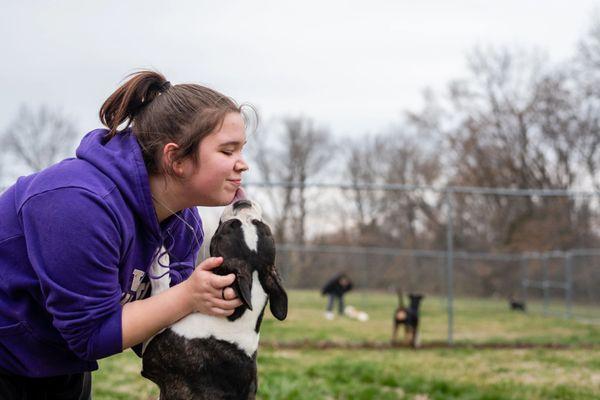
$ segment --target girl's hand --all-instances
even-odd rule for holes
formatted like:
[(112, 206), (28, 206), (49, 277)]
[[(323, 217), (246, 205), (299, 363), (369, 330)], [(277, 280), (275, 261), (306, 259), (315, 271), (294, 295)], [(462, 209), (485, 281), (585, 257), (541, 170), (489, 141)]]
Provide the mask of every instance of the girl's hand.
[(210, 271), (223, 263), (223, 257), (211, 257), (200, 263), (192, 274), (186, 281), (192, 302), (193, 311), (199, 312), (208, 315), (224, 317), (231, 315), (234, 311), (234, 309), (242, 304), (231, 287), (228, 287), (235, 281), (235, 275), (231, 274), (223, 276), (217, 275)]

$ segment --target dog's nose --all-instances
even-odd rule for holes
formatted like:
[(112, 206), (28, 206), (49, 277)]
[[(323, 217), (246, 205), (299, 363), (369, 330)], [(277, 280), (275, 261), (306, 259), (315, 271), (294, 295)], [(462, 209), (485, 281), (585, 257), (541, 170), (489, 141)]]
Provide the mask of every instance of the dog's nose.
[(252, 207), (252, 203), (248, 200), (244, 200), (239, 200), (235, 202), (233, 206), (233, 210), (237, 210), (245, 208), (250, 208)]

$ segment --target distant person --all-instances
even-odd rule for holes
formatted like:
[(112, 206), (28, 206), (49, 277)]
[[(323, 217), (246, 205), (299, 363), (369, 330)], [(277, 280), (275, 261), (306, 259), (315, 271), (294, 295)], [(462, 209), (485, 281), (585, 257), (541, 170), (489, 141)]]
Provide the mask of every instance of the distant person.
[[(197, 206), (225, 206), (242, 194), (241, 177), (248, 167), (241, 153), (246, 139), (244, 116), (239, 106), (226, 95), (196, 84), (170, 84), (161, 73), (142, 71), (134, 74), (105, 101), (100, 111), (100, 118), (107, 128), (93, 130), (83, 138), (75, 156), (34, 174), (23, 177), (0, 195), (0, 399), (29, 399), (82, 400), (91, 398), (91, 371), (98, 368), (97, 361), (142, 343), (190, 313), (196, 312), (226, 318), (242, 303), (230, 286), (236, 277), (232, 274), (221, 276), (211, 271), (223, 262), (223, 258), (209, 258), (197, 265), (195, 261), (204, 236)], [(162, 265), (170, 276), (170, 288), (156, 296), (148, 297), (150, 268), (164, 254), (169, 254), (170, 264)]]
[(338, 301), (338, 315), (344, 315), (344, 300), (343, 298), (346, 293), (352, 289), (353, 284), (349, 277), (344, 273), (340, 273), (328, 281), (322, 289), (322, 295), (327, 295), (328, 297), (327, 309), (325, 315), (326, 319), (333, 319), (334, 315), (333, 310), (335, 301)]

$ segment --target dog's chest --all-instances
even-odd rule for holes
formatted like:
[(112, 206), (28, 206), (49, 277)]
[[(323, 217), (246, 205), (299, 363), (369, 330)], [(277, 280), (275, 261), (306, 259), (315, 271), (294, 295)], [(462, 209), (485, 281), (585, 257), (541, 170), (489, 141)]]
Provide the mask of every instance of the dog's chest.
[(240, 317), (233, 321), (227, 320), (229, 319), (210, 316), (198, 313), (191, 314), (174, 324), (169, 328), (175, 333), (188, 339), (208, 338), (212, 337), (232, 343), (242, 350), (250, 357), (256, 352), (259, 340), (259, 334), (255, 329), (258, 318), (263, 311), (267, 300), (267, 295), (263, 289), (258, 278), (258, 274), (255, 270), (253, 277), (251, 299), (253, 310), (247, 309)]

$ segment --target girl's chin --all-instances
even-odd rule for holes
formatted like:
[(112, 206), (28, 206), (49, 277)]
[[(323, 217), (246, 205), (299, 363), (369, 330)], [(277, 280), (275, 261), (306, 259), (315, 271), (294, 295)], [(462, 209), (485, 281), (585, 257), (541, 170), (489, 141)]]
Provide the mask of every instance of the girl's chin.
[(227, 191), (217, 198), (214, 197), (210, 200), (206, 201), (206, 203), (200, 206), (213, 207), (226, 206), (231, 204), (237, 200), (246, 199), (246, 195), (242, 188), (238, 188), (237, 190), (233, 191)]
[(222, 197), (219, 199), (214, 201), (216, 203), (211, 206), (226, 206), (231, 204), (237, 200), (236, 197), (235, 193), (233, 193)]
[(207, 199), (203, 202), (201, 204), (197, 204), (197, 206), (204, 207), (217, 207), (226, 206), (232, 203), (234, 195), (229, 196), (225, 197), (225, 196), (218, 198)]

